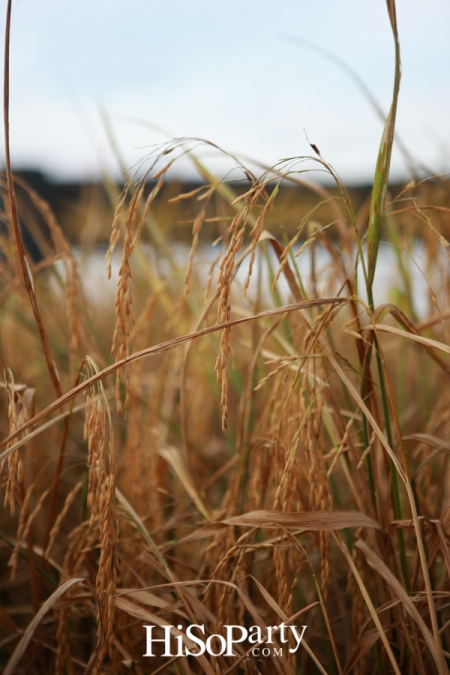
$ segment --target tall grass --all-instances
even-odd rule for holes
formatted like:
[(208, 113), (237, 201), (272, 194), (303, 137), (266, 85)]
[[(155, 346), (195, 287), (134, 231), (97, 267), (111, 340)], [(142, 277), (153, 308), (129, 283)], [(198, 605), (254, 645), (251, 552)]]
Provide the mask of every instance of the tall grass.
[[(448, 296), (448, 184), (443, 177), (410, 182), (394, 198), (388, 187), (400, 78), (400, 52), (394, 0), (386, 1), (396, 49), (395, 82), (375, 172), (371, 202), (356, 209), (337, 172), (312, 145), (313, 160), (334, 179), (337, 193), (304, 180), (304, 157), (294, 157), (256, 171), (230, 155), (246, 186), (236, 194), (233, 182), (216, 179), (198, 157), (199, 139), (175, 139), (150, 152), (118, 196), (109, 186), (114, 211), (106, 268), (116, 284), (116, 299), (100, 298), (82, 282), (77, 258), (50, 208), (26, 183), (15, 181), (10, 166), (8, 128), (9, 1), (5, 72), (6, 177), (0, 182), (4, 200), (1, 277), (2, 441), (0, 459), (4, 508), (0, 522), (0, 660), (4, 673), (310, 673), (448, 673), (450, 616), (449, 369)], [(245, 643), (237, 645), (235, 657), (146, 657), (144, 625), (175, 625), (184, 645), (190, 647), (187, 625), (203, 624), (207, 635), (223, 632), (224, 625), (275, 627), (282, 622), (306, 627), (300, 650), (256, 658)], [(179, 158), (189, 157), (204, 183), (162, 208), (158, 196)], [(309, 190), (318, 200), (292, 233), (277, 205), (285, 185)], [(37, 218), (46, 222), (51, 238), (41, 262), (32, 264), (22, 241), (20, 222)], [(375, 303), (380, 251), (394, 250), (399, 273), (387, 304)], [(192, 246), (181, 265), (167, 230), (174, 210), (191, 218)], [(197, 264), (204, 252), (200, 239), (212, 230), (220, 233), (209, 273)], [(413, 280), (417, 264), (427, 280), (426, 315), (418, 316)], [(327, 268), (318, 264), (323, 250), (328, 252)], [(421, 259), (414, 255), (419, 234)], [(437, 202), (426, 202), (432, 189)]]

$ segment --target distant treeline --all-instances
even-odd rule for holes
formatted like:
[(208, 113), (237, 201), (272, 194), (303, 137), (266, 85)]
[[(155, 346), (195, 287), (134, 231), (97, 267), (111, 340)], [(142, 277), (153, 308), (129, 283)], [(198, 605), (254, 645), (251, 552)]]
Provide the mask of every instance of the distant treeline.
[[(76, 243), (86, 236), (98, 243), (108, 242), (114, 209), (124, 184), (88, 181), (80, 182), (56, 182), (40, 171), (32, 170), (16, 170), (16, 175), (48, 202), (71, 242)], [(284, 181), (265, 221), (265, 228), (271, 231), (271, 224), (275, 225), (278, 232), (280, 223), (288, 236), (292, 236), (300, 226), (304, 232), (303, 238), (307, 237), (309, 226), (326, 225), (336, 220), (336, 210), (331, 202), (338, 199), (344, 219), (349, 218), (338, 188), (327, 185), (327, 194), (320, 195), (310, 189)], [(197, 193), (188, 199), (176, 200), (177, 195), (193, 192), (203, 184), (192, 180), (172, 179), (165, 183), (153, 205), (150, 217), (170, 238), (187, 241), (191, 239), (192, 224), (200, 208), (204, 203), (197, 200)], [(402, 196), (402, 205), (426, 203), (450, 207), (448, 181), (432, 179), (416, 188), (410, 187)], [(200, 237), (205, 240), (215, 240), (236, 211), (217, 193), (209, 201)], [(346, 187), (354, 212), (357, 216), (358, 227), (364, 227), (367, 222), (371, 192), (371, 185), (359, 185)], [(24, 229), (33, 211), (33, 206), (23, 186), (18, 186), (18, 196), (22, 206)], [(250, 189), (247, 181), (235, 181), (227, 184), (238, 195)], [(423, 225), (411, 218), (411, 213), (404, 225), (417, 227), (418, 235), (422, 236)], [(35, 227), (45, 235), (45, 225), (37, 214), (34, 215)], [(390, 187), (392, 200), (404, 189), (405, 185), (394, 185)], [(450, 232), (450, 219), (446, 221), (442, 235), (447, 236)], [(33, 236), (25, 232), (31, 252), (33, 248)], [(155, 184), (149, 181), (148, 190)], [(259, 212), (260, 206), (256, 206), (255, 215)], [(268, 194), (273, 188), (269, 185)], [(329, 232), (333, 237), (333, 228)]]

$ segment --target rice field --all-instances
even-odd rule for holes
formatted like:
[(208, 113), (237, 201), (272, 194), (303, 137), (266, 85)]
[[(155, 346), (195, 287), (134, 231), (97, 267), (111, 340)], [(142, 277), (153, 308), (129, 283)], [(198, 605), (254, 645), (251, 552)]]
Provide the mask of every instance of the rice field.
[[(75, 250), (48, 203), (12, 172), (8, 143), (2, 189), (0, 357), (2, 362), (0, 476), (3, 508), (0, 520), (0, 665), (4, 674), (202, 674), (445, 674), (450, 667), (450, 471), (449, 194), (446, 176), (413, 177), (400, 190), (390, 191), (389, 173), (400, 81), (400, 53), (394, 0), (386, 1), (397, 55), (392, 102), (383, 132), (370, 200), (357, 205), (336, 171), (312, 144), (309, 160), (333, 179), (333, 190), (317, 184), (304, 170), (305, 157), (291, 157), (271, 167), (249, 166), (208, 141), (176, 138), (150, 151), (122, 189), (106, 184), (112, 216), (104, 267), (108, 293), (79, 270), (100, 251), (92, 223), (103, 217), (96, 205), (81, 203), (78, 211), (80, 239)], [(181, 157), (191, 160), (202, 182), (187, 193), (172, 194), (164, 205), (159, 197)], [(203, 144), (233, 161), (241, 185), (215, 177), (198, 156)], [(49, 233), (35, 262), (24, 247), (21, 225), (44, 221)], [(277, 206), (284, 187), (306, 192), (313, 205), (303, 214)], [(181, 256), (176, 238), (179, 222), (191, 237)], [(7, 50), (5, 92), (9, 87)]]

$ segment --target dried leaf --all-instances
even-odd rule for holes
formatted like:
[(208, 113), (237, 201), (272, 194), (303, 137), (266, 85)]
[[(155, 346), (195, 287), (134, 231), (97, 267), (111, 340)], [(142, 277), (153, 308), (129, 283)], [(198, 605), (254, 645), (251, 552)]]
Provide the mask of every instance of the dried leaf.
[(10, 658), (2, 675), (12, 675), (16, 672), (16, 667), (26, 650), (32, 638), (37, 627), (44, 616), (53, 606), (60, 597), (72, 586), (78, 583), (86, 583), (85, 578), (74, 578), (68, 580), (61, 586), (45, 601), (28, 626)]
[(418, 433), (403, 437), (403, 440), (415, 440), (423, 443), (438, 450), (442, 450), (450, 453), (450, 442), (448, 442), (428, 434)]
[(396, 596), (401, 600), (406, 610), (416, 622), (419, 628), (431, 654), (436, 664), (439, 673), (440, 669), (441, 660), (436, 647), (432, 633), (426, 625), (422, 617), (404, 588), (383, 561), (371, 550), (367, 544), (360, 540), (355, 545), (365, 556), (370, 566), (378, 572), (388, 584), (391, 588)]
[(434, 348), (442, 351), (450, 355), (450, 346), (432, 339), (427, 338), (401, 330), (392, 326), (378, 324), (375, 326), (367, 326), (367, 329), (391, 333), (400, 336), (400, 337), (409, 339), (418, 343), (426, 347)]
[(118, 593), (117, 597), (124, 595), (132, 595), (133, 599), (137, 600), (143, 604), (155, 607), (164, 608), (170, 607), (169, 603), (158, 596), (146, 590), (136, 589), (123, 589), (122, 587)]
[(323, 511), (297, 512), (291, 513), (260, 510), (237, 516), (221, 521), (226, 524), (235, 526), (268, 527), (274, 528), (279, 527), (301, 529), (309, 531), (331, 531), (354, 527), (368, 527), (377, 529), (381, 529), (379, 524), (371, 518), (357, 511)]

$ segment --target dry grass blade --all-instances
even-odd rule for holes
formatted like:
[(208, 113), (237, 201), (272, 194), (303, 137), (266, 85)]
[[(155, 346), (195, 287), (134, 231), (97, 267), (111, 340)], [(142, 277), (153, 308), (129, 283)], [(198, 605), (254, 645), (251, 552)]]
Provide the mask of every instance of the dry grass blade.
[(346, 559), (352, 572), (363, 597), (382, 642), (386, 650), (389, 660), (396, 675), (401, 675), (401, 671), (395, 658), (382, 625), (372, 601), (368, 590), (362, 579), (348, 550), (341, 540), (339, 536), (335, 536), (335, 540)]
[(5, 669), (2, 675), (14, 675), (16, 667), (24, 654), (29, 644), (33, 637), (35, 631), (40, 622), (45, 615), (53, 606), (56, 602), (69, 588), (78, 583), (87, 583), (85, 578), (75, 578), (67, 581), (63, 584), (45, 601), (28, 626), (7, 664)]
[(287, 260), (283, 257), (285, 250), (281, 244), (269, 232), (263, 232), (260, 241), (268, 239), (280, 263), (280, 266), (288, 284), (291, 292), (296, 301), (301, 301), (303, 297), (294, 274)]
[(437, 438), (428, 434), (416, 433), (418, 434), (413, 434), (403, 437), (403, 440), (416, 440), (420, 442), (430, 446), (438, 450), (450, 451), (450, 442)]
[(38, 330), (46, 363), (52, 384), (57, 398), (61, 396), (61, 390), (60, 381), (54, 357), (44, 326), (38, 305), (32, 277), (25, 251), (19, 226), (13, 177), (11, 168), (9, 134), (9, 74), (10, 52), (10, 38), (11, 20), (12, 0), (8, 0), (5, 37), (4, 76), (4, 127), (5, 149), (5, 163), (11, 219), (13, 226), (23, 279), (29, 298)]
[(401, 600), (406, 610), (416, 622), (435, 662), (438, 672), (443, 674), (448, 672), (448, 668), (442, 669), (442, 662), (434, 641), (433, 636), (410, 598), (403, 587), (391, 571), (386, 565), (362, 540), (356, 542), (355, 547), (363, 553), (371, 567), (377, 571), (382, 576), (392, 589), (397, 597)]
[[(378, 323), (378, 318), (388, 312), (405, 328), (408, 333), (420, 337), (419, 333), (414, 324), (407, 318), (403, 312), (396, 307), (389, 304), (383, 305), (377, 309), (372, 318), (372, 327), (382, 325)], [(422, 343), (429, 354), (447, 374), (450, 374), (450, 367), (441, 358), (431, 346), (425, 342)]]
[(285, 612), (281, 609), (279, 605), (273, 597), (255, 577), (252, 577), (252, 580), (255, 584), (266, 601), (268, 605), (283, 622), (288, 623), (292, 621), (316, 606), (320, 604), (320, 602), (316, 601), (304, 608), (293, 617), (288, 617)]
[[(131, 601), (126, 598), (119, 596), (115, 596), (115, 606), (130, 615), (147, 622), (150, 622), (160, 627), (172, 625), (162, 619), (157, 615)], [(188, 647), (191, 648), (195, 646), (195, 643), (188, 638), (179, 630), (175, 629), (174, 634), (183, 636), (183, 640)]]
[(374, 417), (361, 397), (334, 357), (330, 353), (330, 359), (335, 369), (346, 386), (348, 391), (358, 404), (360, 410), (364, 412), (374, 432), (390, 458), (405, 487), (412, 515), (415, 533), (417, 538), (417, 544), (424, 580), (427, 596), (429, 610), (433, 629), (433, 634), (437, 650), (440, 655), (441, 663), (441, 667), (445, 670), (445, 664), (439, 632), (436, 614), (436, 610), (433, 599), (431, 580), (430, 579), (422, 534), (419, 522), (415, 500), (411, 485), (400, 463), (378, 425)]
[(86, 405), (85, 403), (81, 403), (71, 409), (64, 412), (56, 416), (33, 431), (29, 431), (25, 437), (16, 442), (6, 451), (0, 455), (0, 462), (4, 459), (12, 452), (21, 447), (38, 436), (45, 431), (56, 425), (61, 421), (70, 416), (85, 409)]
[(119, 592), (116, 593), (116, 598), (117, 598), (123, 595), (130, 595), (137, 600), (143, 604), (164, 609), (171, 607), (169, 603), (153, 593), (146, 590), (138, 589), (131, 589), (121, 588)]
[[(320, 305), (342, 303), (347, 301), (341, 298), (326, 298), (321, 300), (304, 301), (261, 312), (255, 315), (229, 321), (186, 335), (172, 339), (158, 345), (144, 349), (120, 360), (102, 370), (62, 396), (23, 425), (15, 432), (2, 441), (0, 448), (4, 447), (19, 435), (56, 410), (70, 401), (90, 387), (116, 371), (123, 366), (130, 364), (140, 359), (155, 355), (160, 354), (192, 340), (208, 335), (229, 327), (235, 326), (266, 317), (274, 316)], [(6, 452), (0, 455), (0, 461), (10, 453)]]
[(207, 521), (211, 521), (212, 517), (194, 486), (179, 450), (173, 446), (164, 446), (164, 445), (159, 448), (159, 455), (164, 458), (173, 469), (177, 475), (181, 483), (201, 514), (202, 514)]
[(367, 326), (367, 329), (389, 333), (411, 340), (429, 348), (440, 350), (447, 354), (450, 354), (450, 347), (447, 345), (441, 342), (399, 329), (395, 327), (381, 324), (377, 324), (376, 326)]
[[(313, 143), (310, 157), (288, 157), (271, 166), (241, 159), (200, 138), (175, 138), (156, 145), (128, 172), (108, 121), (105, 129), (125, 177), (123, 186), (105, 178), (104, 191), (90, 186), (62, 209), (48, 191), (49, 202), (11, 173), (9, 143), (9, 47), (12, 0), (8, 0), (5, 48), (5, 128), (7, 177), (0, 180), (0, 355), (6, 383), (0, 386), (0, 425), (6, 437), (0, 444), (0, 483), (7, 506), (0, 521), (0, 659), (8, 674), (48, 672), (93, 675), (125, 671), (208, 675), (317, 672), (362, 675), (448, 673), (450, 492), (446, 479), (450, 468), (449, 355), (448, 319), (450, 235), (449, 176), (420, 177), (404, 186), (388, 185), (400, 78), (400, 56), (395, 0), (385, 0), (395, 44), (394, 92), (379, 151), (373, 185), (366, 191), (347, 186)], [(171, 626), (178, 654), (165, 658), (161, 641), (155, 659), (148, 658), (149, 623), (159, 639)], [(118, 280), (115, 298), (94, 281), (109, 237), (108, 274)], [(227, 171), (218, 179), (195, 154), (218, 151)], [(302, 180), (311, 169), (333, 179), (329, 189)], [(188, 184), (179, 178), (188, 158), (201, 182)], [(204, 650), (188, 627), (202, 626)], [(223, 644), (236, 637), (243, 636), (231, 654)], [(49, 342), (61, 372), (60, 390)], [(116, 381), (115, 391), (106, 391), (105, 377)], [(198, 646), (202, 656), (183, 658)], [(84, 296), (82, 284), (96, 287)]]
[(361, 637), (355, 650), (351, 656), (345, 668), (344, 675), (349, 675), (353, 670), (358, 663), (370, 650), (379, 639), (380, 637), (379, 633), (375, 631), (370, 631), (372, 632), (366, 634)]
[(162, 567), (166, 572), (169, 578), (171, 577), (166, 563), (158, 548), (153, 540), (141, 518), (139, 516), (125, 497), (117, 487), (116, 489), (116, 495), (118, 503), (121, 505), (127, 515), (134, 524), (146, 543), (150, 546)]
[(276, 528), (278, 527), (302, 529), (306, 531), (332, 531), (349, 528), (367, 527), (377, 529), (381, 529), (379, 524), (374, 520), (363, 514), (355, 511), (339, 511), (305, 512), (296, 513), (267, 511), (262, 510), (248, 513), (221, 521), (228, 525), (239, 526), (262, 527)]
[(415, 468), (414, 476), (417, 476), (422, 469), (428, 464), (438, 455), (442, 453), (450, 454), (450, 443), (444, 441), (429, 435), (430, 434), (413, 434), (408, 436), (404, 436), (402, 440), (414, 440), (434, 448), (434, 451), (428, 454), (424, 460)]

